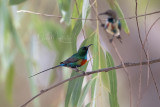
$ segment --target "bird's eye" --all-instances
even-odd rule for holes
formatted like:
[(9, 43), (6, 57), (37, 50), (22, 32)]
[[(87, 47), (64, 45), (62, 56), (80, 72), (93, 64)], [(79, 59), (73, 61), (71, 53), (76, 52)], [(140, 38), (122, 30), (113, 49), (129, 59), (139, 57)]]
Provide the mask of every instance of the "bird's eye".
[(83, 50), (86, 50), (88, 48), (84, 47)]

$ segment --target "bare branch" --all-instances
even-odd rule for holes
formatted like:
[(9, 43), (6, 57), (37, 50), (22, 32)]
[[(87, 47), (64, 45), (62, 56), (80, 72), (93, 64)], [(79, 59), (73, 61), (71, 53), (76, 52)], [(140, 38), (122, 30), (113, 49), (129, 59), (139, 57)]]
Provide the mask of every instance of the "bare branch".
[[(49, 17), (62, 18), (62, 16), (56, 15), (54, 15), (42, 13), (35, 12), (27, 10), (20, 10), (16, 12), (19, 13), (26, 13), (38, 15)], [(127, 19), (132, 19), (146, 16), (160, 13), (160, 11), (157, 11), (149, 13), (136, 16), (134, 16), (123, 18), (119, 18), (120, 20)], [(96, 21), (100, 19), (93, 18), (86, 18), (88, 19), (78, 18), (72, 17), (68, 19), (70, 19), (79, 20), (77, 19), (81, 20), (85, 20)], [(105, 21), (107, 19), (101, 19), (101, 20)]]
[[(137, 17), (136, 18), (136, 22), (138, 30), (138, 32), (139, 36), (138, 34), (142, 48), (143, 52), (144, 51), (146, 59), (148, 60), (148, 57), (146, 51), (144, 47), (140, 33), (139, 25), (138, 21), (138, 17)], [(156, 90), (158, 94), (159, 99), (160, 101), (160, 95), (157, 84), (152, 71), (149, 63), (148, 67), (149, 65), (149, 70), (151, 74), (151, 76), (153, 80)], [(138, 7), (137, 0), (135, 0), (136, 4), (135, 12), (136, 16), (137, 16), (137, 10)], [(141, 72), (143, 71), (139, 71)], [(141, 77), (141, 73), (140, 74)]]
[[(62, 81), (46, 89), (42, 90), (36, 95), (30, 99), (24, 104), (20, 107), (25, 107), (25, 106), (36, 98), (50, 90), (55, 88), (67, 82), (83, 76), (87, 76), (93, 74), (101, 72), (107, 72), (112, 70), (124, 68), (122, 64), (114, 67), (105, 68), (97, 70), (86, 72), (72, 77), (68, 79)], [(148, 61), (143, 61), (145, 62), (131, 63), (124, 63), (125, 67), (129, 67), (138, 66), (141, 64), (143, 65), (147, 65), (148, 63)], [(151, 60), (150, 59), (149, 64), (157, 63), (160, 62), (160, 57), (159, 59)]]

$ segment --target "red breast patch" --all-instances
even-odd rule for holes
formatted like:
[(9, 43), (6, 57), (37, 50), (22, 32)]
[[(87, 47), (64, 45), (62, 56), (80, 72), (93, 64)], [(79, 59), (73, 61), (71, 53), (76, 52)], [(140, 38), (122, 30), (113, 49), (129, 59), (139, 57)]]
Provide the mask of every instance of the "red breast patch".
[(108, 29), (109, 24), (108, 22), (107, 27)]
[(81, 65), (81, 66), (85, 64), (87, 61), (88, 60), (82, 60)]

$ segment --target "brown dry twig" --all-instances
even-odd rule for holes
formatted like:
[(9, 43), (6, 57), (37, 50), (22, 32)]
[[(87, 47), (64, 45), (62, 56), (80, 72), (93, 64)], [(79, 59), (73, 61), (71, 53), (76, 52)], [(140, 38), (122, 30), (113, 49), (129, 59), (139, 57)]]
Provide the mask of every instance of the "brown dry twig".
[[(146, 59), (148, 60), (147, 52), (146, 51), (144, 47), (144, 45), (142, 41), (142, 39), (140, 33), (139, 25), (138, 20), (137, 9), (138, 11), (138, 4), (137, 0), (135, 0), (136, 5), (135, 9), (136, 21), (138, 32), (139, 39), (142, 47), (142, 49), (144, 52)], [(157, 95), (158, 93), (159, 101), (160, 99), (160, 95), (156, 81), (154, 77), (153, 71), (152, 70), (150, 64), (147, 66), (149, 66), (149, 70), (151, 74), (152, 79), (154, 83), (154, 85), (156, 89)], [(141, 77), (141, 72), (140, 74), (140, 79)], [(143, 70), (139, 71), (142, 72), (142, 71)], [(141, 66), (141, 65), (140, 64), (140, 66)], [(140, 93), (140, 90), (139, 91)]]
[[(68, 79), (62, 81), (46, 89), (42, 90), (36, 95), (30, 99), (20, 107), (24, 107), (33, 100), (46, 92), (47, 92), (52, 89), (57, 87), (58, 86), (59, 86), (67, 82), (72, 80), (83, 76), (87, 76), (93, 74), (101, 72), (107, 72), (112, 70), (119, 69), (123, 68), (123, 65), (122, 64), (117, 66), (106, 68), (101, 69), (87, 72), (74, 76)], [(141, 64), (143, 65), (147, 65), (148, 63), (148, 61), (143, 61), (145, 62), (131, 63), (124, 63), (125, 67), (129, 67), (138, 66)], [(150, 59), (149, 64), (157, 63), (160, 62), (160, 57), (159, 59), (151, 60)]]
[[(55, 15), (47, 14), (35, 12), (27, 10), (20, 10), (16, 12), (19, 13), (26, 13), (38, 15), (49, 17), (63, 18), (61, 17), (63, 16)], [(160, 11), (157, 11), (149, 13), (136, 16), (134, 16), (123, 18), (119, 18), (120, 20), (125, 19), (132, 19), (146, 16), (160, 13)], [(72, 17), (69, 19), (73, 19), (78, 20), (76, 19), (83, 20), (87, 20), (96, 21), (100, 19), (93, 18), (86, 18), (88, 19), (78, 18)], [(101, 19), (101, 20), (105, 21), (107, 19)]]

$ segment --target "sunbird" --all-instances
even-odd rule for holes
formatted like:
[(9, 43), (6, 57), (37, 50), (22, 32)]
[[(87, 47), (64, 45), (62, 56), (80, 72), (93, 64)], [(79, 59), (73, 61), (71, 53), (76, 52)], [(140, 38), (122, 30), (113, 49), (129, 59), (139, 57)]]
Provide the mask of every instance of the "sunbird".
[(83, 66), (87, 61), (87, 58), (88, 48), (92, 45), (94, 44), (89, 44), (91, 45), (85, 46), (80, 48), (77, 53), (74, 54), (70, 57), (64, 61), (62, 62), (58, 65), (45, 70), (31, 76), (29, 78), (44, 72), (50, 70), (50, 69), (54, 69), (61, 66), (64, 67), (69, 67), (75, 69), (77, 70), (75, 71), (79, 71), (78, 68), (79, 67)]
[(101, 25), (103, 27), (104, 27), (105, 30), (111, 35), (112, 35), (112, 38), (108, 41), (112, 42), (115, 36), (122, 44), (122, 40), (120, 34), (121, 28), (121, 24), (119, 19), (118, 18), (117, 13), (113, 10), (107, 10), (106, 12), (98, 14), (101, 15), (108, 15), (108, 18), (106, 19), (106, 23)]

